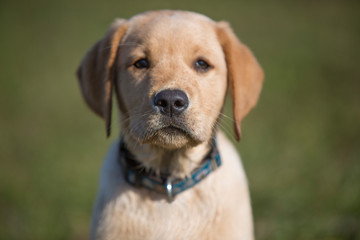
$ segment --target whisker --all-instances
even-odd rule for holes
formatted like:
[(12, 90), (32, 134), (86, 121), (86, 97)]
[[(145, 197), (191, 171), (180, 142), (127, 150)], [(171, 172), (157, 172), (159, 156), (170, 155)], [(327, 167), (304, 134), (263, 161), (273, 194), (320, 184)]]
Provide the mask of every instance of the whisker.
[(219, 114), (220, 116), (225, 118), (226, 119), (231, 121), (234, 122), (233, 118), (229, 116), (228, 116), (225, 114), (221, 112)]

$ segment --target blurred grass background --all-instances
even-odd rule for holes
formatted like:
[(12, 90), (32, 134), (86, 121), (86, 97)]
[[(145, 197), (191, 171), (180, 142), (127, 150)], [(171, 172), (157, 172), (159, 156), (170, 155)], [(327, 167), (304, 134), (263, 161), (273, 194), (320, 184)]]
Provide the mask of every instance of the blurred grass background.
[[(43, 0), (23, 1), (1, 0), (0, 7), (0, 239), (87, 239), (93, 202), (95, 197), (101, 163), (109, 145), (118, 135), (119, 130), (115, 123), (111, 139), (105, 139), (104, 123), (88, 109), (81, 98), (74, 73), (81, 59), (89, 47), (104, 34), (109, 25), (115, 17), (127, 18), (142, 11), (167, 8), (197, 11), (217, 20), (228, 20), (238, 35), (254, 52), (265, 70), (266, 78), (261, 98), (256, 109), (243, 122), (243, 139), (239, 145), (250, 184), (257, 240), (316, 239), (360, 239), (360, 46), (360, 1), (261, 1), (203, 0), (107, 1), (79, 0), (47, 1)], [(224, 122), (224, 129), (231, 135), (231, 122)]]

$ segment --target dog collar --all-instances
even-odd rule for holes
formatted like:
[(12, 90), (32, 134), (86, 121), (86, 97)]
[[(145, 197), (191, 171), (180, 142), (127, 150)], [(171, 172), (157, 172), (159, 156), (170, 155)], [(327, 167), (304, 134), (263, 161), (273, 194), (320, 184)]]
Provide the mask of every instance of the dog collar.
[(221, 166), (221, 159), (216, 143), (216, 139), (214, 138), (211, 149), (207, 155), (202, 161), (199, 167), (192, 171), (190, 176), (183, 179), (181, 178), (173, 178), (168, 174), (163, 173), (157, 174), (152, 170), (146, 170), (135, 158), (126, 147), (123, 138), (120, 142), (118, 162), (122, 165), (126, 181), (130, 184), (136, 187), (143, 187), (161, 193), (166, 194), (170, 203), (176, 195), (192, 187), (208, 176), (212, 172)]

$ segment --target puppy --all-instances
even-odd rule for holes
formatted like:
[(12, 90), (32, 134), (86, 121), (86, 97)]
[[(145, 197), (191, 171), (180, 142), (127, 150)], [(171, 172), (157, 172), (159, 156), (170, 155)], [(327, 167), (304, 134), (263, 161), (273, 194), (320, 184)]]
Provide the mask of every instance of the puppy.
[(253, 239), (253, 226), (249, 194), (246, 177), (239, 157), (235, 149), (222, 133), (217, 130), (228, 87), (232, 97), (235, 139), (239, 140), (241, 135), (240, 123), (257, 101), (263, 81), (263, 72), (257, 61), (249, 49), (238, 40), (227, 23), (214, 21), (200, 14), (182, 11), (164, 11), (144, 12), (128, 20), (118, 19), (112, 24), (105, 36), (90, 49), (84, 58), (77, 72), (82, 94), (87, 104), (94, 112), (105, 120), (107, 134), (110, 135), (112, 92), (115, 92), (120, 114), (121, 136), (110, 149), (104, 163), (101, 175), (100, 186), (93, 214), (91, 233), (91, 239), (128, 239), (132, 240), (187, 239)]

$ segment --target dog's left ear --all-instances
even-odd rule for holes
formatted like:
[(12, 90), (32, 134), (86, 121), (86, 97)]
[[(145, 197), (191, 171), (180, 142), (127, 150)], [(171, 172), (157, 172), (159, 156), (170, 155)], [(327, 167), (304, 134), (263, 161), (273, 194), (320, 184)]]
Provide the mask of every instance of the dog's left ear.
[(258, 99), (262, 86), (264, 75), (263, 70), (250, 50), (245, 45), (241, 43), (231, 29), (228, 23), (224, 22), (218, 22), (216, 28), (218, 37), (223, 49), (227, 66), (227, 69), (229, 88), (232, 98), (234, 121), (234, 130), (237, 141), (239, 141), (241, 136), (241, 121), (255, 105)]
[(83, 97), (88, 105), (94, 112), (105, 120), (107, 137), (110, 135), (112, 95), (112, 84), (114, 76), (114, 67), (120, 42), (127, 29), (126, 19), (117, 19), (112, 24), (104, 37), (93, 46), (87, 53), (83, 59), (77, 71), (78, 79)]

